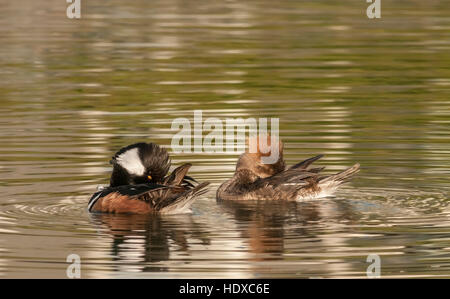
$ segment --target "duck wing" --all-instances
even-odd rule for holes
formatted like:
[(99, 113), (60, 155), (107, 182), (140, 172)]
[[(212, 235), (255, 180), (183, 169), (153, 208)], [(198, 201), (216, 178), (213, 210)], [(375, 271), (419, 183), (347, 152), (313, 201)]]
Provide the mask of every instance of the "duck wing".
[(203, 182), (192, 188), (184, 192), (172, 193), (171, 192), (172, 196), (168, 196), (161, 198), (155, 206), (155, 210), (162, 214), (173, 214), (178, 213), (189, 212), (192, 204), (196, 198), (206, 193), (207, 191), (206, 187), (211, 183), (207, 182)]
[(187, 163), (178, 167), (172, 171), (171, 175), (167, 176), (164, 180), (164, 184), (167, 185), (180, 185), (186, 188), (186, 189), (190, 189), (194, 188), (197, 181), (192, 177), (187, 175), (187, 173), (192, 165), (193, 164)]
[(172, 188), (159, 190), (159, 201), (154, 206), (155, 210), (163, 214), (179, 213), (188, 211), (193, 202), (197, 197), (206, 193), (207, 189), (205, 187), (210, 184), (207, 181), (198, 185), (196, 180), (187, 174), (192, 164), (186, 163), (173, 170), (171, 174), (164, 179), (164, 184)]
[(286, 200), (295, 200), (299, 191), (304, 188), (308, 188), (316, 184), (319, 178), (317, 173), (307, 171), (300, 169), (289, 169), (270, 177), (265, 178), (261, 178), (257, 180), (249, 186), (247, 195), (243, 195), (243, 198), (254, 199)]
[(186, 177), (187, 173), (192, 165), (193, 164), (187, 163), (180, 166), (173, 170), (171, 174), (164, 179), (164, 185), (180, 185)]
[(291, 169), (301, 169), (306, 170), (310, 165), (324, 156), (324, 155), (321, 154), (316, 156), (305, 160), (294, 165), (289, 168)]
[(259, 188), (263, 188), (267, 186), (275, 187), (282, 186), (286, 185), (299, 187), (309, 185), (313, 181), (318, 181), (318, 174), (314, 171), (306, 171), (302, 169), (293, 169), (291, 168), (289, 169), (270, 177), (264, 178), (258, 180), (254, 183), (255, 187)]
[(263, 199), (280, 200), (291, 199), (291, 197), (295, 197), (296, 192), (300, 189), (308, 186), (318, 180), (318, 174), (313, 172), (309, 172), (302, 169), (289, 169), (267, 178), (262, 178), (258, 176), (250, 170), (246, 169), (243, 169), (236, 171), (232, 179), (225, 183), (217, 190), (217, 199), (246, 200), (254, 200)]

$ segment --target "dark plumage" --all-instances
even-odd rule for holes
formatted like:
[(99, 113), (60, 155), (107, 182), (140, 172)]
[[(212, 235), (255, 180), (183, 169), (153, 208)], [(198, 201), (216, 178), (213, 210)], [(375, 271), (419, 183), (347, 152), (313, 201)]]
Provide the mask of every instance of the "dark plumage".
[(136, 213), (140, 214), (159, 213), (163, 214), (187, 212), (195, 199), (206, 192), (205, 187), (210, 183), (206, 182), (199, 184), (192, 177), (186, 176), (191, 164), (187, 163), (173, 170), (171, 174), (167, 175), (171, 164), (167, 150), (153, 143), (136, 143), (123, 148), (114, 155), (110, 162), (113, 166), (109, 187), (95, 193), (91, 198), (88, 205), (88, 210), (92, 212), (123, 213)]
[[(320, 176), (319, 174), (323, 167), (315, 168), (310, 168), (311, 164), (324, 156), (319, 155), (298, 163), (287, 169), (283, 157), (283, 145), (280, 140), (278, 144), (279, 150), (279, 159), (273, 164), (266, 164), (262, 163), (262, 157), (270, 155), (270, 153), (263, 154), (257, 145), (257, 153), (249, 153), (248, 150), (239, 157), (234, 176), (219, 187), (216, 194), (218, 200), (297, 200), (318, 198), (331, 195), (341, 184), (348, 181), (353, 175), (359, 171), (359, 164), (356, 164), (350, 168), (337, 174), (329, 176)], [(248, 140), (248, 145), (253, 142), (259, 144), (259, 138), (253, 138)]]
[[(140, 184), (149, 182), (148, 176), (151, 175), (151, 179), (150, 182), (154, 183), (161, 182), (168, 172), (171, 165), (169, 156), (167, 150), (158, 146), (157, 144), (151, 143), (137, 143), (125, 147), (119, 150), (112, 158), (109, 163), (113, 165), (113, 170), (110, 181), (110, 186), (116, 186), (134, 184)], [(131, 173), (123, 166), (118, 161), (122, 155), (133, 150), (137, 150), (136, 159), (137, 157), (145, 168), (145, 173), (139, 175)]]

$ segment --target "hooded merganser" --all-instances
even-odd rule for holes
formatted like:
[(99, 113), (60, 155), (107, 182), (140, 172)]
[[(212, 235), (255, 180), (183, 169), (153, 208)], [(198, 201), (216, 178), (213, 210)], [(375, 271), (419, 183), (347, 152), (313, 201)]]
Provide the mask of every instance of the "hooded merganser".
[[(351, 177), (359, 171), (360, 165), (357, 164), (339, 173), (329, 176), (318, 176), (325, 167), (313, 168), (308, 167), (314, 162), (324, 156), (322, 155), (316, 156), (296, 164), (287, 169), (283, 157), (283, 143), (278, 140), (278, 160), (271, 164), (263, 164), (262, 157), (270, 155), (270, 150), (271, 138), (268, 138), (266, 145), (269, 149), (260, 150), (259, 138), (251, 138), (247, 140), (247, 150), (239, 157), (234, 176), (230, 179), (222, 184), (217, 191), (216, 195), (218, 200), (299, 200), (320, 198), (332, 195), (337, 188), (342, 184), (350, 180)], [(250, 153), (248, 149), (251, 143), (256, 143), (256, 153)]]
[(136, 143), (120, 149), (113, 157), (110, 162), (113, 166), (109, 186), (95, 193), (89, 201), (88, 208), (89, 212), (122, 213), (149, 214), (153, 213), (170, 214), (189, 212), (191, 205), (196, 198), (206, 192), (205, 188), (210, 182), (197, 184), (195, 179), (186, 175), (192, 164), (187, 163), (173, 170), (171, 174), (167, 175), (171, 164), (167, 150), (153, 143)]

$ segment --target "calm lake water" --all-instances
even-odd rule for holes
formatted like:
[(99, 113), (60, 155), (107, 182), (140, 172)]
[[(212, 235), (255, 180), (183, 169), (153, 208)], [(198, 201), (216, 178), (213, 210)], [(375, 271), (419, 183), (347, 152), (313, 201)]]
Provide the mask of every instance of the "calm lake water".
[[(450, 277), (450, 100), (450, 7), (447, 0), (382, 1), (382, 19), (369, 20), (366, 16), (367, 1), (191, 1), (171, 0), (141, 1), (82, 1), (82, 19), (72, 21), (65, 16), (66, 1), (4, 1), (0, 1), (0, 191), (0, 277), (66, 277), (66, 257), (71, 253), (81, 256), (81, 277), (90, 278), (140, 277), (145, 278), (249, 278), (366, 277), (368, 254), (381, 256), (381, 277)], [(360, 175), (332, 198), (302, 202), (216, 203), (215, 192), (220, 183), (232, 176), (237, 155), (197, 153), (172, 155), (173, 166), (186, 161), (193, 163), (192, 173), (198, 180), (212, 182), (209, 192), (194, 204), (192, 214), (160, 217), (112, 215), (90, 215), (86, 210), (87, 201), (98, 185), (108, 184), (110, 156), (123, 145), (146, 140), (170, 147), (172, 134), (171, 123), (177, 117), (193, 118), (193, 110), (202, 110), (204, 118), (271, 117), (280, 118), (280, 134), (285, 144), (285, 157), (289, 165), (319, 153), (326, 155), (320, 162), (330, 174), (358, 162), (363, 166)]]

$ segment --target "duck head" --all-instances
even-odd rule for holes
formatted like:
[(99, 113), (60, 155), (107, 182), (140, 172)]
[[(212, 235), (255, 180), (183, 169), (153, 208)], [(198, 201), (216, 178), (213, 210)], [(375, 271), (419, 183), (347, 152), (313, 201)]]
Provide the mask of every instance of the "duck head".
[[(285, 163), (283, 157), (283, 144), (279, 139), (268, 136), (259, 136), (255, 137), (251, 137), (247, 139), (246, 152), (239, 157), (236, 168), (236, 171), (244, 169), (249, 170), (256, 174), (258, 177), (263, 178), (269, 177), (281, 172), (285, 169)], [(273, 160), (264, 158), (277, 157)], [(269, 164), (267, 161), (273, 162)]]
[(153, 143), (136, 143), (123, 148), (116, 153), (112, 158), (110, 162), (113, 166), (113, 169), (110, 180), (110, 186), (112, 187), (124, 185), (131, 185), (147, 183), (160, 183), (168, 173), (170, 166), (170, 160), (167, 150)]

